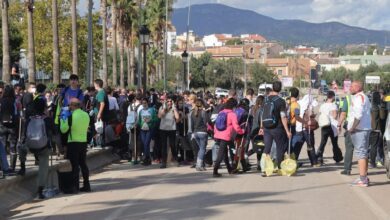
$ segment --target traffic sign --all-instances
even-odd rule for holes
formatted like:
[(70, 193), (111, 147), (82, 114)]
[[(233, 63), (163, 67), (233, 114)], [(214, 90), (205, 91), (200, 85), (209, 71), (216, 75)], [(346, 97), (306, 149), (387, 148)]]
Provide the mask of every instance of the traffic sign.
[(366, 82), (366, 84), (380, 84), (380, 76), (366, 76), (365, 80)]

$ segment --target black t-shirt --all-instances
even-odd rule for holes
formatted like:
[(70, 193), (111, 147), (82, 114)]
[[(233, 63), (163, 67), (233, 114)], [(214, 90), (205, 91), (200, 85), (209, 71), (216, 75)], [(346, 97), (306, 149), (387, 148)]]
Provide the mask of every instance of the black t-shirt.
[(281, 114), (283, 111), (283, 114), (287, 116), (286, 113), (286, 104), (285, 100), (278, 96), (275, 96), (271, 95), (266, 99), (271, 100), (275, 100), (274, 103), (275, 111), (274, 109), (275, 115), (275, 116), (277, 119), (278, 123), (277, 128), (283, 128), (283, 125), (281, 119)]

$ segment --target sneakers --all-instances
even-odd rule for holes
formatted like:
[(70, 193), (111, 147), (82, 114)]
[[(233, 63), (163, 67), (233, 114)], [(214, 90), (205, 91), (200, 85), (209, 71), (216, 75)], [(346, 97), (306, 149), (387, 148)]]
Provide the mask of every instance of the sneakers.
[(348, 170), (344, 170), (339, 173), (342, 175), (348, 175), (346, 176), (351, 175), (351, 171)]
[(383, 163), (381, 161), (377, 161), (376, 163), (376, 167), (381, 168), (383, 167)]
[(366, 180), (363, 181), (363, 179), (362, 181), (360, 177), (358, 178), (350, 184), (352, 185), (351, 186), (367, 187), (368, 187), (369, 183), (369, 179), (367, 177)]

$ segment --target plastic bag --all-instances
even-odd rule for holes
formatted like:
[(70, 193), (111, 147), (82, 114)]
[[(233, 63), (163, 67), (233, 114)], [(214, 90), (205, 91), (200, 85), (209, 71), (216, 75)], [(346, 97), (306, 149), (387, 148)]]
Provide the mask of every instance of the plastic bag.
[(297, 168), (297, 162), (289, 157), (288, 158), (288, 155), (286, 159), (282, 161), (281, 166), (281, 174), (284, 176), (290, 176), (294, 174), (296, 172)]
[(103, 134), (104, 127), (103, 126), (103, 122), (102, 120), (98, 120), (95, 124), (95, 129), (98, 134)]
[(267, 176), (271, 176), (273, 174), (274, 170), (274, 164), (270, 156), (265, 156), (264, 161), (264, 171), (266, 175)]

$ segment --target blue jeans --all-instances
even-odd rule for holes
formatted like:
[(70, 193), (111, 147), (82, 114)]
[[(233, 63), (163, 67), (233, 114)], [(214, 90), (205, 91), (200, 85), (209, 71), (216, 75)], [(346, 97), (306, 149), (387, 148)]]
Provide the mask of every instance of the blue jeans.
[(304, 143), (306, 142), (307, 144), (307, 151), (309, 159), (311, 163), (311, 165), (314, 165), (318, 163), (317, 157), (316, 157), (314, 145), (315, 145), (314, 132), (310, 132), (310, 135), (307, 130), (300, 132), (296, 132), (292, 139), (292, 148), (297, 160), (299, 159), (299, 156)]
[(1, 140), (0, 142), (0, 153), (1, 163), (1, 167), (3, 171), (7, 171), (9, 168), (8, 160), (7, 159), (7, 155), (5, 147), (5, 142), (4, 144)]
[(198, 168), (199, 167), (203, 166), (203, 161), (206, 149), (207, 143), (207, 137), (208, 139), (207, 133), (203, 132), (195, 132), (194, 135), (195, 140), (199, 147), (198, 156), (197, 154), (198, 163), (200, 160), (202, 164), (197, 164)]
[(152, 136), (152, 131), (148, 130), (149, 131), (141, 130), (140, 134), (142, 143), (143, 143), (143, 152), (145, 160), (150, 158), (150, 144)]

